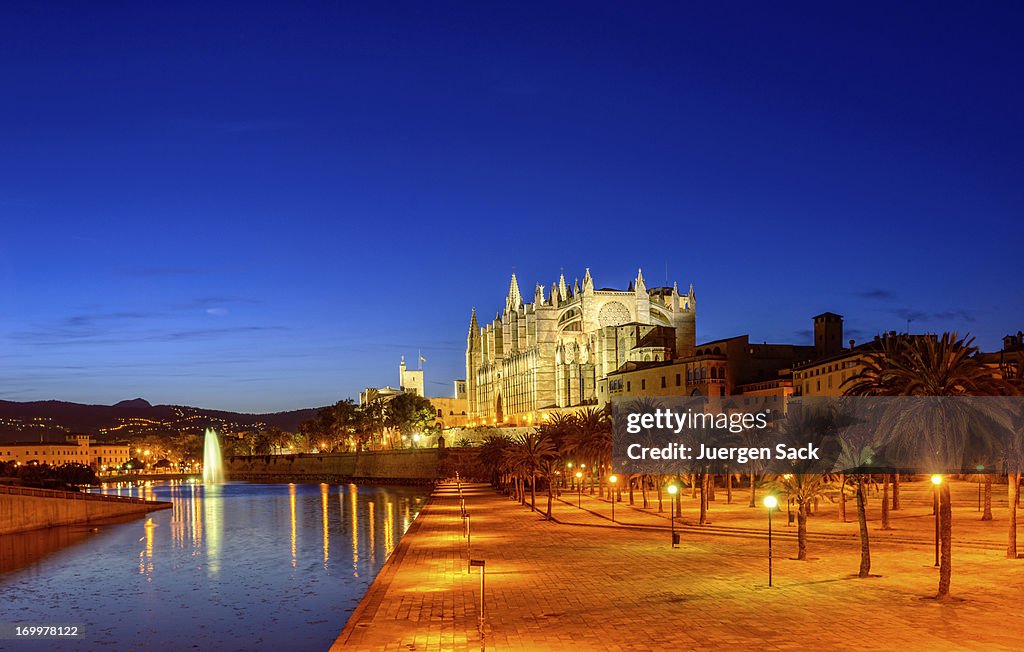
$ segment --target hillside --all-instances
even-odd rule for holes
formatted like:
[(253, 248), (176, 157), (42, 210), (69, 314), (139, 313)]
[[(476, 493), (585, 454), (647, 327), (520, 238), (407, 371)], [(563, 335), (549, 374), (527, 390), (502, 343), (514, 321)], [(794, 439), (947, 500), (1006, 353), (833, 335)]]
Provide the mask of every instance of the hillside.
[(319, 407), (267, 414), (249, 414), (184, 406), (152, 405), (144, 399), (136, 398), (111, 405), (92, 405), (58, 401), (13, 402), (0, 400), (0, 441), (8, 442), (22, 440), (60, 440), (68, 432), (93, 434), (101, 438), (110, 438), (147, 433), (200, 432), (209, 426), (223, 432), (234, 432), (274, 427), (294, 433), (301, 421), (315, 417)]

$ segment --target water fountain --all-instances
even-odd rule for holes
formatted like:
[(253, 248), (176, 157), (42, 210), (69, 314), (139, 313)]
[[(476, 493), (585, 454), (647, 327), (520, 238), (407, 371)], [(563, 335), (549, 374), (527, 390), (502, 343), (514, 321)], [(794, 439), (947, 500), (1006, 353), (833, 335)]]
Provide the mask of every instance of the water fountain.
[(211, 428), (207, 428), (205, 432), (203, 469), (203, 481), (204, 485), (214, 485), (224, 483), (224, 472), (220, 446), (218, 436), (215, 430)]

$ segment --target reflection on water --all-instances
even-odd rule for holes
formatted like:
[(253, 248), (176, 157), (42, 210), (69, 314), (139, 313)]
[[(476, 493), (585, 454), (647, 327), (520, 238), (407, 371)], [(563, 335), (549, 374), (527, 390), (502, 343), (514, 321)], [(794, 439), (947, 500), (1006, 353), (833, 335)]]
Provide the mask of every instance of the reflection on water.
[(206, 554), (209, 560), (207, 570), (209, 577), (215, 577), (219, 573), (220, 567), (221, 541), (222, 534), (221, 521), (222, 499), (220, 492), (223, 485), (204, 485), (203, 492), (203, 514), (206, 530), (205, 542)]
[[(256, 485), (233, 483), (208, 488), (185, 480), (103, 487), (104, 493), (172, 501), (173, 507), (127, 523), (87, 528), (58, 528), (0, 538), (0, 591), (5, 597), (5, 622), (73, 622), (85, 624), (86, 637), (76, 645), (61, 643), (49, 649), (148, 647), (155, 649), (325, 649), (334, 640), (370, 582), (419, 511), (428, 491), (422, 489), (316, 485)], [(351, 564), (346, 554), (331, 556), (331, 544), (351, 545)]]

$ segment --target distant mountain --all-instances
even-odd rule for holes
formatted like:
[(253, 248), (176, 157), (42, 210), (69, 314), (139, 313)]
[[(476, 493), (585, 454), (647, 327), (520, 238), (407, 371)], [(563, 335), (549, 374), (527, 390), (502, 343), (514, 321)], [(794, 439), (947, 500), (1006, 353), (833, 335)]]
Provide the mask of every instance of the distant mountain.
[(0, 400), (0, 441), (7, 442), (23, 440), (61, 440), (66, 433), (89, 433), (103, 439), (114, 439), (152, 433), (167, 434), (178, 432), (201, 432), (209, 426), (228, 433), (274, 427), (294, 433), (302, 421), (314, 418), (320, 408), (310, 408), (276, 413), (250, 414), (183, 406), (163, 405), (154, 406), (144, 399), (136, 398), (111, 405), (92, 405), (58, 401), (13, 402)]
[(149, 408), (153, 407), (147, 400), (140, 398), (134, 398), (136, 399), (124, 400), (112, 405), (116, 408)]

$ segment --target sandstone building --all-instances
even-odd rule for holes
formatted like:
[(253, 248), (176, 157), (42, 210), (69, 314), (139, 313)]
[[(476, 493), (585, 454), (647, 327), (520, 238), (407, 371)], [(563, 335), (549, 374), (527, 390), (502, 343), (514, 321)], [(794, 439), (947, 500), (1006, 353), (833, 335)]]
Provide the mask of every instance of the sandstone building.
[(97, 471), (102, 471), (112, 466), (119, 466), (131, 460), (130, 446), (116, 444), (94, 443), (89, 435), (73, 434), (66, 436), (65, 442), (0, 443), (0, 461), (22, 464), (38, 463), (53, 466), (60, 466), (67, 463), (76, 463), (90, 466)]
[(545, 410), (598, 404), (598, 386), (611, 372), (632, 361), (642, 362), (663, 361), (695, 353), (695, 300), (692, 284), (687, 295), (680, 295), (676, 285), (648, 289), (641, 270), (626, 290), (596, 287), (588, 268), (581, 283), (577, 280), (570, 288), (563, 275), (548, 290), (537, 284), (531, 303), (525, 303), (516, 277), (513, 273), (503, 309), (489, 323), (479, 324), (475, 308), (471, 315), (466, 354), (466, 392), (470, 420), (483, 424), (515, 423), (530, 424), (540, 419)]

